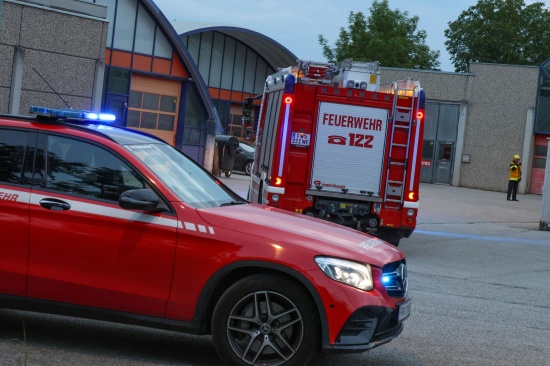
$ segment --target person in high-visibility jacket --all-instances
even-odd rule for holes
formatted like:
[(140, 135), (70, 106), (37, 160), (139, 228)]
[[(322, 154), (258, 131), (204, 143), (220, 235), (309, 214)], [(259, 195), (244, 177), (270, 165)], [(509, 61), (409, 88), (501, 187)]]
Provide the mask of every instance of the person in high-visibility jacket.
[(520, 201), (516, 197), (519, 183), (522, 177), (521, 168), (520, 156), (515, 154), (509, 168), (509, 179), (507, 195), (507, 201)]

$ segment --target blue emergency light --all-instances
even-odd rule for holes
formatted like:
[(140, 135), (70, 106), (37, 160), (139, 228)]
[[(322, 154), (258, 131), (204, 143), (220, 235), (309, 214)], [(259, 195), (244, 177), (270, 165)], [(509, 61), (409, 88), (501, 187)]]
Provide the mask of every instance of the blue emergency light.
[(85, 121), (89, 122), (108, 123), (114, 122), (116, 120), (116, 116), (113, 114), (101, 113), (97, 113), (88, 111), (68, 109), (48, 108), (47, 107), (31, 106), (29, 112), (34, 115), (52, 118), (71, 120)]

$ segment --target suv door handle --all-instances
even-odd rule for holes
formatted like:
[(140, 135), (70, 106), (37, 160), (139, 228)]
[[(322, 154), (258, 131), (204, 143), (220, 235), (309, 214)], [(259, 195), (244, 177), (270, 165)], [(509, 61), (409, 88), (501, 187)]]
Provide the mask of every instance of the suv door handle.
[(45, 198), (40, 201), (39, 204), (43, 207), (47, 209), (60, 211), (61, 210), (68, 210), (72, 207), (71, 206), (70, 204), (64, 201), (56, 199), (50, 198)]

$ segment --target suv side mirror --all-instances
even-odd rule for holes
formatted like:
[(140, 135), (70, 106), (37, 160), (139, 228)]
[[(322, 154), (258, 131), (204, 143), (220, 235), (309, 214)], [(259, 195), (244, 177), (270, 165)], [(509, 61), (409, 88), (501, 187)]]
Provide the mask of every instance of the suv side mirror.
[(119, 206), (125, 209), (132, 209), (148, 211), (156, 211), (159, 201), (157, 195), (149, 189), (134, 189), (125, 191), (120, 195), (119, 200)]

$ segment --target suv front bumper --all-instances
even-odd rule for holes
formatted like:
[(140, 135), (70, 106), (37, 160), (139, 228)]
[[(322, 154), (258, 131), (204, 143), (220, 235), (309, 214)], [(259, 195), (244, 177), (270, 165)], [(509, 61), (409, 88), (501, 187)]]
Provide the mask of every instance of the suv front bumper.
[(402, 331), (404, 327), (403, 322), (398, 322), (398, 310), (384, 307), (374, 306), (366, 306), (355, 311), (347, 320), (336, 339), (335, 343), (324, 347), (323, 352), (328, 353), (342, 353), (363, 352), (384, 344), (396, 338)]

